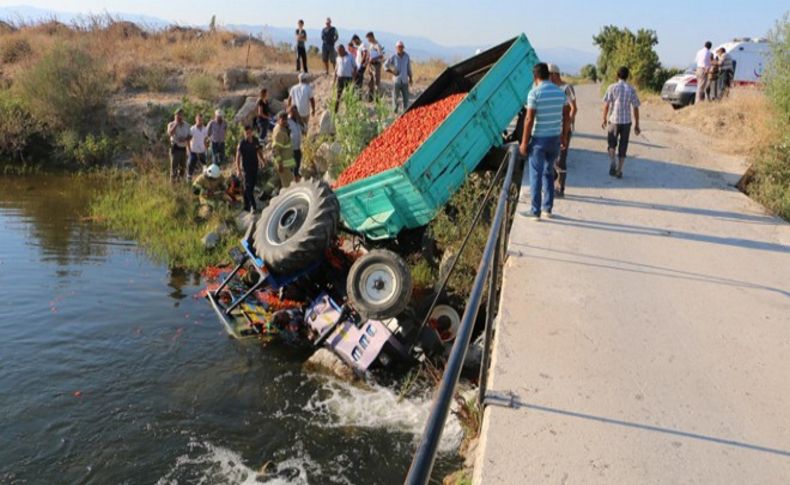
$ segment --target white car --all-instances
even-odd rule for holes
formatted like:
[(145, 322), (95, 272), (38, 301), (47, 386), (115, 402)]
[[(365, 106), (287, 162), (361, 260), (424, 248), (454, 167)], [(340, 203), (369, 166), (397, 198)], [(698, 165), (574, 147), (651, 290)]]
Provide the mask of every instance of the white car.
[[(712, 50), (715, 54), (719, 47), (724, 48), (734, 61), (735, 70), (734, 74), (733, 85), (755, 85), (759, 82), (771, 54), (770, 46), (766, 39), (735, 38), (732, 42), (727, 42)], [(697, 80), (694, 65), (683, 73), (675, 76), (666, 81), (662, 89), (661, 98), (678, 108), (694, 103), (697, 90)]]

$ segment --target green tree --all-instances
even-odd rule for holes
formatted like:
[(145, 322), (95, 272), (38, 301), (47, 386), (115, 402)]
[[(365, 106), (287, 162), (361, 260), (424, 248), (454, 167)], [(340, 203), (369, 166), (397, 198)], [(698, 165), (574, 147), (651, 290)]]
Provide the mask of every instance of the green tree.
[(622, 66), (628, 67), (631, 72), (631, 82), (641, 89), (660, 90), (657, 75), (660, 71), (661, 67), (658, 56), (654, 49), (659, 42), (655, 31), (647, 29), (640, 29), (635, 33), (626, 28), (620, 28), (612, 25), (603, 27), (599, 34), (593, 37), (594, 44), (598, 46), (600, 50), (597, 66), (598, 76), (605, 81), (611, 82), (615, 80), (617, 69)]
[(598, 82), (598, 72), (595, 65), (591, 64), (587, 64), (581, 68), (580, 73), (581, 77), (589, 80), (593, 82)]

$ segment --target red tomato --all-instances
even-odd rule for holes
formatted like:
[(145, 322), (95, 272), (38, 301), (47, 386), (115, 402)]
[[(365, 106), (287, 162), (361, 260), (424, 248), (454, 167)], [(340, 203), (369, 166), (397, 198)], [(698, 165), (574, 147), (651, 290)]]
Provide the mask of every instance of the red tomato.
[(452, 95), (431, 104), (416, 108), (406, 113), (398, 119), (367, 146), (353, 163), (342, 172), (338, 178), (335, 187), (340, 187), (356, 181), (401, 165), (415, 152), (465, 97), (465, 93)]

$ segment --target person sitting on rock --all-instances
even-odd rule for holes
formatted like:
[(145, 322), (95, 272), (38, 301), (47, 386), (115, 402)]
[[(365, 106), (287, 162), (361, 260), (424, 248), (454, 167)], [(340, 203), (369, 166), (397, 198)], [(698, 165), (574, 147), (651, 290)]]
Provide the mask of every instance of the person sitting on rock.
[(202, 215), (208, 215), (211, 211), (216, 209), (224, 202), (229, 202), (226, 193), (227, 184), (224, 178), (221, 174), (219, 166), (215, 164), (210, 164), (205, 171), (194, 180), (192, 185), (194, 193), (198, 195), (198, 199), (201, 206), (199, 213)]
[(274, 164), (280, 179), (281, 189), (288, 188), (294, 179), (294, 171), (296, 165), (290, 131), (288, 124), (288, 114), (284, 111), (277, 113), (277, 123), (274, 129), (272, 139), (272, 147)]

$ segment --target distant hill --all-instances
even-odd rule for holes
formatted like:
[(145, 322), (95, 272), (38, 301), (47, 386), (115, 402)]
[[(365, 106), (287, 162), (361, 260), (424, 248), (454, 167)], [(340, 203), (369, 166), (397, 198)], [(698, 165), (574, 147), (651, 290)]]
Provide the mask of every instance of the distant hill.
[[(451, 63), (473, 55), (477, 49), (487, 49), (490, 45), (444, 46), (424, 37), (414, 36), (403, 36), (390, 32), (376, 31), (377, 37), (385, 48), (386, 52), (393, 52), (395, 42), (402, 40), (411, 56), (417, 60), (439, 59)], [(0, 7), (0, 19), (15, 22), (37, 22), (55, 19), (64, 23), (79, 22), (90, 14), (56, 11), (23, 5)], [(583, 65), (595, 62), (596, 54), (569, 48), (543, 48), (535, 46), (541, 60), (558, 64), (563, 72), (576, 74)], [(294, 28), (263, 25), (230, 24), (223, 26), (227, 29), (251, 34), (274, 43), (293, 42)], [(174, 23), (168, 20), (145, 15), (116, 12), (108, 12), (112, 17), (133, 22), (147, 29), (159, 29)], [(342, 42), (348, 42), (354, 33), (362, 36), (367, 32), (337, 27)], [(320, 29), (307, 29), (309, 45), (320, 45)], [(195, 27), (206, 28), (204, 24)]]
[[(451, 63), (473, 55), (477, 49), (485, 49), (493, 46), (490, 45), (444, 46), (424, 37), (412, 36), (403, 36), (389, 32), (377, 31), (376, 36), (388, 52), (394, 52), (394, 45), (399, 39), (404, 42), (407, 50), (413, 58), (420, 60), (439, 59)], [(564, 72), (577, 73), (583, 65), (596, 62), (596, 54), (568, 48), (545, 48), (535, 47), (541, 60), (558, 64)], [(289, 28), (260, 25), (231, 24), (224, 26), (231, 30), (248, 33), (275, 43), (293, 43), (295, 27)], [(361, 37), (367, 32), (360, 30), (352, 30), (338, 27), (339, 39), (346, 44), (355, 33)], [(308, 36), (308, 45), (320, 46), (320, 29), (306, 29)]]

